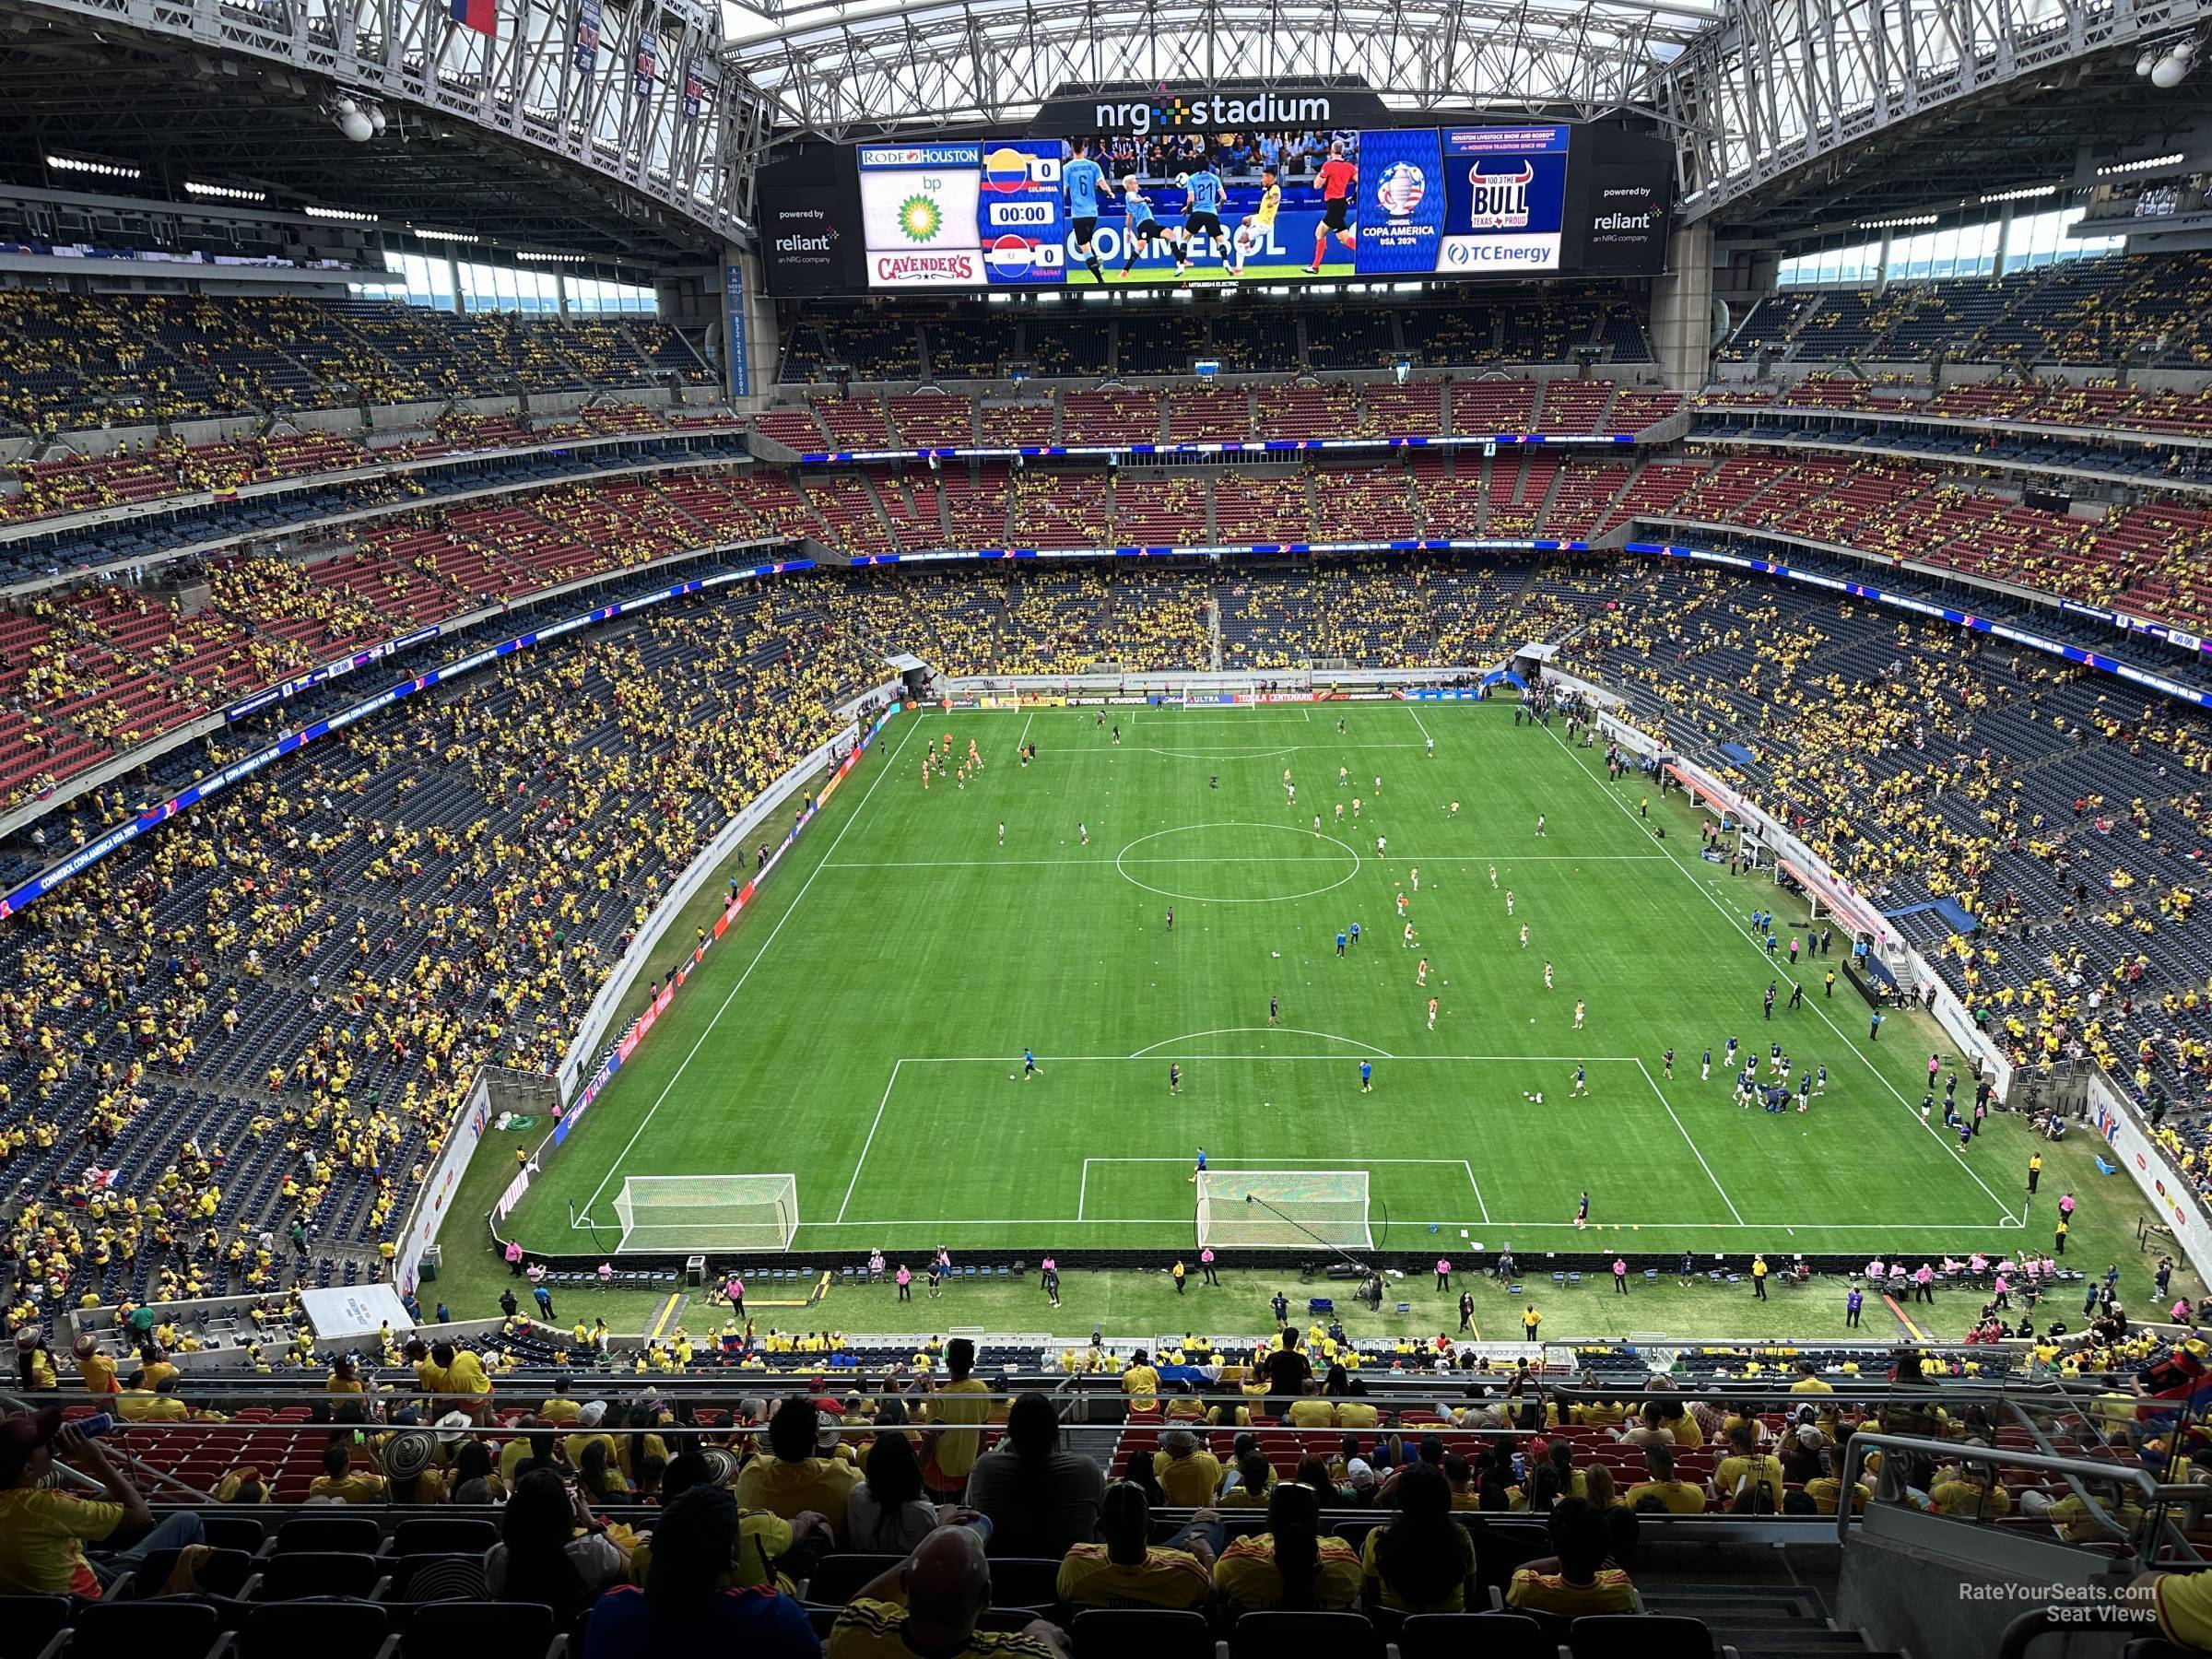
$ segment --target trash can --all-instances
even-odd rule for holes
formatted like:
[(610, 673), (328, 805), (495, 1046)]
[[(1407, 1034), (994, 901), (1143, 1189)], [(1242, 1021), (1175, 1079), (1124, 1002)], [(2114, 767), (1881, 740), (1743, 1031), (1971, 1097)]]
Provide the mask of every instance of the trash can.
[(703, 1287), (706, 1271), (706, 1257), (702, 1254), (695, 1254), (687, 1258), (685, 1268), (685, 1282), (688, 1288), (697, 1289)]
[(434, 1242), (425, 1247), (419, 1259), (418, 1269), (418, 1280), (427, 1283), (438, 1280), (441, 1265), (441, 1245)]

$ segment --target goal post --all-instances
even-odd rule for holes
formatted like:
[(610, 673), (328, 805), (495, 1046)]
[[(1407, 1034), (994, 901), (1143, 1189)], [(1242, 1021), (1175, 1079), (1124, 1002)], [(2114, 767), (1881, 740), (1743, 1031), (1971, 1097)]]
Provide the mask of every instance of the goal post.
[(622, 1230), (618, 1253), (781, 1252), (788, 1250), (797, 1225), (795, 1178), (789, 1173), (626, 1177), (614, 1205)]
[(1365, 1170), (1298, 1171), (1208, 1169), (1199, 1174), (1197, 1184), (1197, 1240), (1200, 1247), (1296, 1249), (1321, 1242), (1338, 1249), (1372, 1249), (1369, 1219), (1369, 1175)]

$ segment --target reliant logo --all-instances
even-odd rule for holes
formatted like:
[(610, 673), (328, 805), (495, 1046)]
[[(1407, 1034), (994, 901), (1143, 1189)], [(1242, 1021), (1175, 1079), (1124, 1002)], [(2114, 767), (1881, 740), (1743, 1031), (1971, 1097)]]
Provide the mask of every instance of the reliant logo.
[(1288, 96), (1265, 91), (1243, 96), (1215, 93), (1171, 97), (1157, 104), (1148, 101), (1100, 103), (1094, 106), (1094, 122), (1100, 133), (1121, 131), (1141, 136), (1157, 130), (1194, 128), (1200, 131), (1240, 130), (1254, 127), (1327, 127), (1333, 125), (1331, 100), (1325, 96)]
[(1594, 229), (1600, 231), (1626, 231), (1632, 230), (1650, 231), (1653, 227), (1653, 215), (1647, 212), (1641, 214), (1608, 214), (1596, 217), (1594, 221)]
[(778, 239), (775, 245), (777, 251), (783, 253), (825, 253), (830, 252), (832, 238), (826, 232), (819, 235), (791, 235)]

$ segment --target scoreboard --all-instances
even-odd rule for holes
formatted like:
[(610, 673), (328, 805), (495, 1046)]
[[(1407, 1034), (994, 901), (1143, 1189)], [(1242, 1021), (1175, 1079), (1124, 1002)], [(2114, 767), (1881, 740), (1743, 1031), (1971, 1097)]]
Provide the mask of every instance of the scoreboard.
[(1289, 283), (1416, 277), (1490, 280), (1584, 274), (1653, 275), (1664, 268), (1671, 207), (1671, 147), (1653, 135), (1617, 125), (1469, 124), (1232, 132), (1104, 132), (815, 147), (761, 171), (757, 199), (770, 292), (783, 295), (1229, 282)]

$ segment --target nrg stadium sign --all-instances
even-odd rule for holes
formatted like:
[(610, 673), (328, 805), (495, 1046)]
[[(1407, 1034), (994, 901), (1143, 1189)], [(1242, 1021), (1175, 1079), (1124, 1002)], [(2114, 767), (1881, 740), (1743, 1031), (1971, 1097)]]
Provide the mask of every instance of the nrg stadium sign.
[(1176, 132), (1205, 134), (1262, 130), (1312, 130), (1350, 129), (1390, 124), (1390, 117), (1379, 96), (1358, 81), (1312, 78), (1286, 83), (1178, 86), (1126, 84), (1060, 88), (1041, 104), (1028, 131), (1034, 136), (1084, 135), (1140, 137)]

